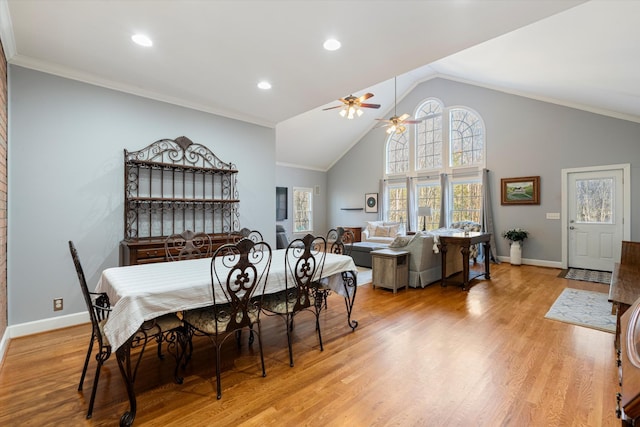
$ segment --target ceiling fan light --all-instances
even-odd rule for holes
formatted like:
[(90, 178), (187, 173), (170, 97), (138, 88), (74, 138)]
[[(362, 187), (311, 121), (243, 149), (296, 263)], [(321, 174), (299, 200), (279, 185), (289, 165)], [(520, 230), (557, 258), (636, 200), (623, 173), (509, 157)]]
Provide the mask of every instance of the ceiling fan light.
[(395, 132), (396, 128), (396, 127), (397, 126), (393, 125), (388, 128), (387, 127), (386, 133), (390, 135), (391, 134)]
[(347, 118), (348, 119), (352, 119), (354, 118), (354, 114), (355, 110), (353, 107), (349, 107)]
[(363, 113), (362, 109), (358, 108), (356, 112), (359, 118)]
[(347, 109), (346, 107), (342, 109), (341, 109), (339, 113), (341, 115), (339, 116), (345, 117), (346, 115)]

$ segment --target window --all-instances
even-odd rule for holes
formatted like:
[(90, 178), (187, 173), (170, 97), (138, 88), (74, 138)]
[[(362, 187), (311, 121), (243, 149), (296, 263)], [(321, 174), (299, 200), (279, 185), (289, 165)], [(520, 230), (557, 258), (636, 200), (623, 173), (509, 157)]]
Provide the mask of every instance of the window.
[(387, 174), (396, 174), (407, 173), (409, 168), (409, 149), (408, 132), (404, 132), (401, 134), (396, 134), (394, 133), (389, 136), (387, 143)]
[(403, 182), (402, 184), (392, 184), (387, 187), (387, 198), (389, 207), (387, 211), (387, 220), (391, 222), (397, 222), (403, 224), (405, 223), (407, 214), (407, 190), (406, 186)]
[[(424, 218), (417, 218), (418, 207), (429, 206), (433, 214), (427, 220), (426, 229), (434, 229), (439, 227), (441, 222), (447, 226), (453, 222), (466, 220), (480, 222), (482, 210), (482, 197), (481, 170), (485, 164), (485, 134), (484, 123), (478, 114), (465, 106), (447, 107), (437, 98), (428, 98), (415, 109), (415, 117), (420, 121), (400, 135), (392, 134), (387, 138), (385, 171), (387, 179), (384, 218), (389, 221), (404, 221), (412, 224), (412, 228), (422, 229)], [(397, 180), (401, 176), (409, 178), (414, 182), (409, 188), (392, 184), (390, 180)], [(441, 174), (447, 174), (447, 199), (442, 201)], [(441, 220), (440, 215), (442, 202), (447, 216)], [(408, 206), (408, 199), (412, 200), (413, 206)], [(408, 211), (411, 218), (406, 218)]]
[(441, 201), (441, 188), (439, 183), (433, 182), (429, 183), (418, 183), (416, 192), (417, 196), (417, 203), (418, 207), (424, 207), (426, 206), (431, 208), (431, 217), (423, 218), (417, 218), (417, 229), (422, 230), (423, 228), (423, 223), (426, 219), (426, 223), (423, 229), (430, 230), (439, 228)]
[(451, 204), (452, 208), (450, 216), (452, 222), (457, 222), (466, 220), (480, 223), (481, 217), (482, 196), (481, 191), (482, 186), (480, 182), (476, 181), (467, 181), (465, 182), (456, 182), (452, 183), (452, 202)]
[(596, 223), (613, 224), (613, 200), (615, 199), (614, 186), (614, 178), (600, 178), (598, 179), (582, 179), (576, 180), (576, 210), (577, 216), (576, 221), (579, 223)]
[(416, 113), (416, 119), (425, 119), (416, 125), (416, 170), (440, 169), (442, 166), (442, 147), (443, 143), (442, 128), (442, 104), (435, 100), (428, 100), (419, 107)]
[(313, 190), (310, 188), (299, 188), (293, 187), (293, 193), (294, 233), (298, 233), (311, 232), (313, 229)]
[(467, 109), (458, 108), (450, 110), (450, 139), (451, 149), (450, 166), (469, 166), (482, 164), (484, 160), (483, 158), (484, 148), (483, 127), (477, 115)]

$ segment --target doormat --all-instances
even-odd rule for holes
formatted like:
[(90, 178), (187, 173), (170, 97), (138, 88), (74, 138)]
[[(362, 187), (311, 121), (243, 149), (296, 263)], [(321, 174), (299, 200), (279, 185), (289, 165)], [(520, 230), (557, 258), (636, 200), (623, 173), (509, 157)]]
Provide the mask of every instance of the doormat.
[(608, 299), (608, 294), (604, 293), (569, 288), (565, 288), (548, 311), (545, 318), (599, 330), (607, 332), (614, 333), (616, 328), (616, 316), (611, 314), (612, 310), (612, 306)]
[(609, 285), (611, 278), (611, 272), (593, 270), (570, 268), (567, 270), (562, 270), (558, 277), (574, 280), (593, 282), (606, 284)]

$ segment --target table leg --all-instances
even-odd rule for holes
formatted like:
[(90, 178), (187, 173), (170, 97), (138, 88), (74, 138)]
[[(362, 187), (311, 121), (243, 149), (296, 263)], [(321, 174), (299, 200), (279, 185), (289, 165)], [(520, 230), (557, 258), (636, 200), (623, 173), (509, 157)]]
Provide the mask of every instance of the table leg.
[(462, 258), (463, 262), (463, 275), (462, 290), (467, 290), (469, 283), (469, 262), (470, 246), (466, 245), (461, 247)]
[(485, 269), (485, 273), (484, 275), (486, 280), (490, 279), (490, 245), (489, 241), (485, 242), (484, 243), (484, 257)]
[(441, 275), (442, 273), (441, 282), (441, 286), (445, 287), (446, 285), (446, 264), (447, 244), (442, 242), (438, 244), (441, 255)]
[(353, 331), (358, 326), (358, 322), (356, 320), (352, 320), (351, 317), (353, 307), (355, 300), (357, 289), (357, 277), (353, 271), (350, 271), (342, 273), (343, 284), (346, 292), (345, 301), (346, 308), (347, 312), (347, 321), (349, 326)]
[(128, 340), (116, 350), (116, 357), (121, 374), (125, 383), (129, 400), (130, 409), (123, 414), (120, 419), (120, 426), (131, 426), (135, 418), (137, 409), (137, 405), (135, 393), (133, 385), (134, 377), (131, 367), (131, 340)]

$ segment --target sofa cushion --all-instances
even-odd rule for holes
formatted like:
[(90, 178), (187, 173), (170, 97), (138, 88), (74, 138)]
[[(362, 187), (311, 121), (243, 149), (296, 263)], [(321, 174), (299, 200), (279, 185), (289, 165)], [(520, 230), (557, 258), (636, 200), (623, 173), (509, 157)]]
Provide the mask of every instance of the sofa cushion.
[(373, 236), (378, 237), (391, 237), (395, 236), (395, 233), (392, 234), (393, 231), (393, 227), (389, 226), (377, 226), (374, 230)]
[(389, 245), (390, 248), (395, 248), (404, 247), (408, 245), (415, 236), (397, 236)]

